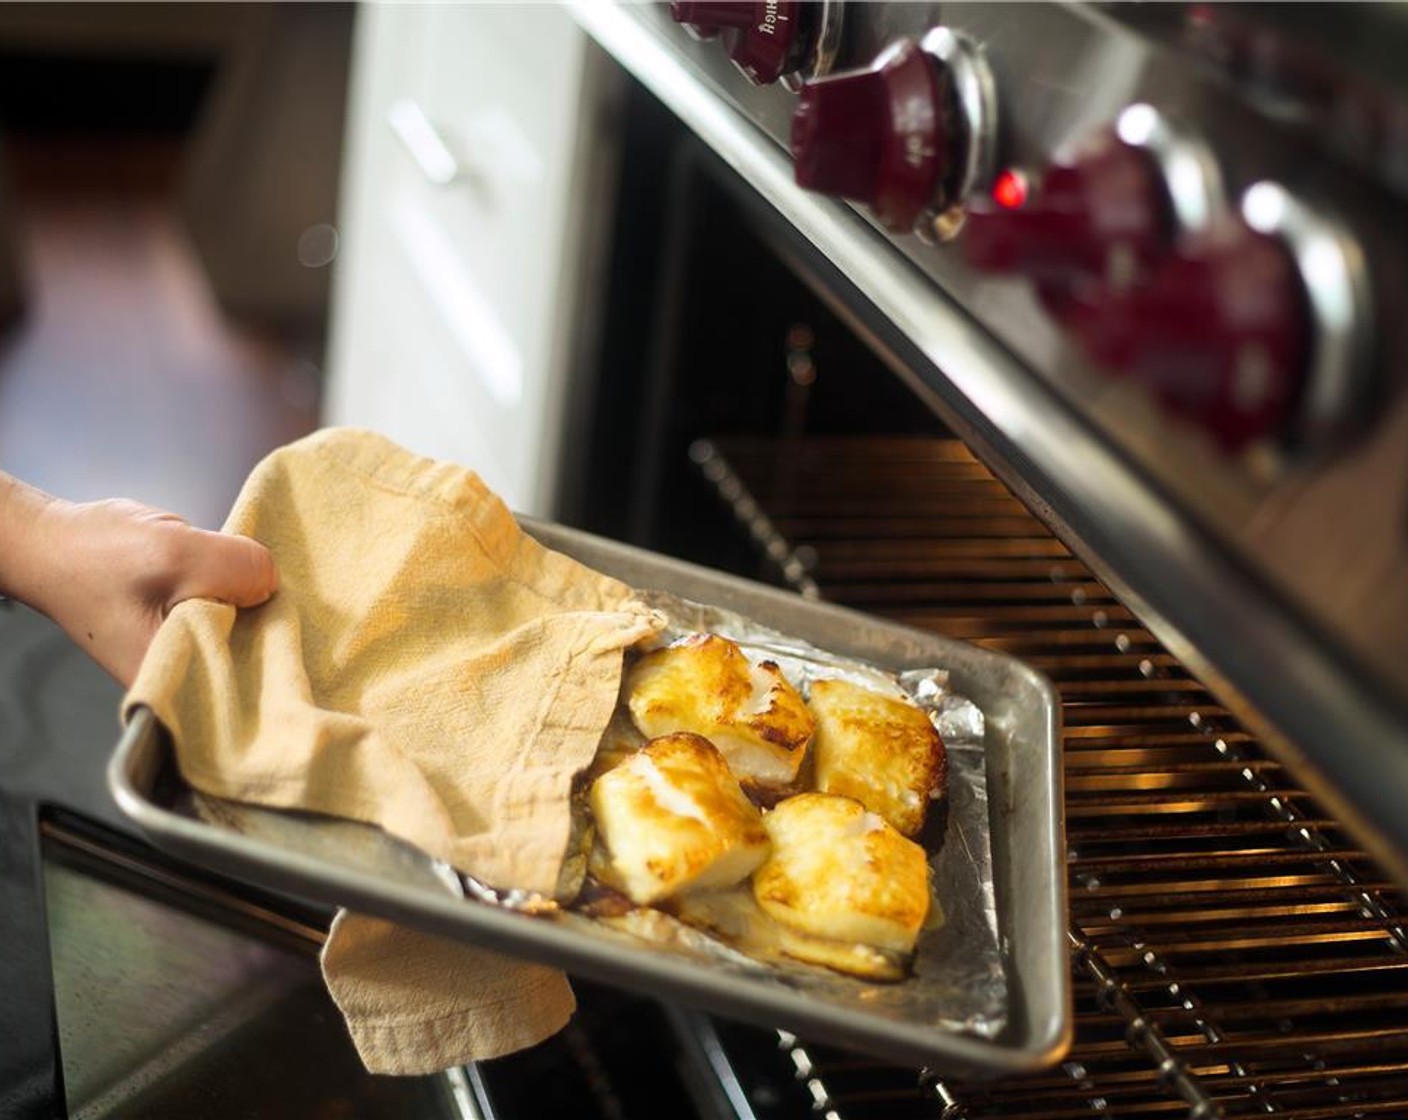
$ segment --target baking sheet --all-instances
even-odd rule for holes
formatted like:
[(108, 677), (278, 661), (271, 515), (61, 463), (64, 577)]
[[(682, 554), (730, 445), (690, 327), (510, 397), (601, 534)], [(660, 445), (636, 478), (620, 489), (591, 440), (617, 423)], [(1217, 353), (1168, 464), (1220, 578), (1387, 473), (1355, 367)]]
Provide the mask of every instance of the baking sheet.
[[(1013, 659), (555, 526), (525, 521), (525, 528), (546, 544), (637, 587), (709, 605), (710, 619), (745, 618), (760, 636), (768, 630), (845, 660), (873, 665), (899, 676), (918, 669), (913, 688), (934, 688), (933, 669), (942, 670), (952, 713), (976, 732), (968, 742), (950, 726), (950, 765), (967, 776), (951, 783), (950, 833), (938, 854), (937, 870), (950, 877), (944, 926), (923, 936), (913, 976), (897, 984), (874, 984), (813, 968), (783, 969), (740, 961), (683, 942), (656, 944), (579, 915), (546, 919), (465, 897), (455, 881), (425, 856), (369, 826), (200, 798), (179, 780), (164, 732), (147, 711), (130, 722), (109, 772), (117, 801), (158, 846), (250, 881), (383, 916), (447, 936), (555, 964), (575, 972), (901, 1060), (918, 1061), (944, 1073), (987, 1074), (1038, 1068), (1059, 1060), (1069, 1043), (1070, 1009), (1056, 700), (1049, 682)], [(975, 936), (993, 945), (975, 972), (964, 939)], [(968, 847), (975, 846), (986, 869), (976, 872)]]
[(933, 903), (943, 918), (920, 933), (912, 975), (900, 983), (863, 981), (825, 968), (784, 961), (758, 961), (691, 927), (653, 914), (631, 916), (621, 925), (638, 928), (653, 942), (663, 941), (726, 969), (758, 974), (759, 982), (789, 985), (799, 991), (830, 996), (840, 1002), (864, 1001), (870, 1011), (887, 1006), (931, 1024), (993, 1037), (1006, 1023), (1008, 991), (1001, 949), (994, 887), (984, 744), (986, 719), (978, 703), (954, 689), (947, 669), (937, 665), (892, 672), (817, 647), (795, 635), (760, 625), (746, 615), (690, 601), (659, 590), (643, 592), (643, 599), (670, 620), (658, 643), (666, 645), (695, 633), (719, 634), (736, 642), (753, 663), (770, 659), (805, 696), (815, 680), (838, 677), (881, 692), (905, 696), (928, 714), (944, 740), (948, 763), (946, 798), (930, 807), (931, 826), (920, 833), (932, 871)]

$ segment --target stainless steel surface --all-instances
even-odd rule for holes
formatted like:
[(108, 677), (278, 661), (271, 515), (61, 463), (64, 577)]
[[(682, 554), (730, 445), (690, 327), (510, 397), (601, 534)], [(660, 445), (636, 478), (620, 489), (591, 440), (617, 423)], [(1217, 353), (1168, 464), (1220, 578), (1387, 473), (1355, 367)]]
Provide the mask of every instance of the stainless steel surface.
[(1226, 213), (1226, 202), (1216, 161), (1206, 144), (1172, 124), (1152, 106), (1140, 102), (1123, 110), (1115, 122), (1116, 133), (1125, 143), (1146, 149), (1158, 164), (1168, 193), (1179, 235), (1186, 235), (1210, 229)]
[[(1408, 883), (1408, 767), (1408, 600), (1399, 577), (1408, 558), (1401, 526), (1408, 467), (1402, 434), (1408, 427), (1401, 372), (1408, 367), (1408, 314), (1378, 313), (1375, 343), (1377, 416), (1350, 453), (1322, 449), (1301, 459), (1251, 456), (1247, 462), (1223, 458), (1200, 436), (1171, 423), (1131, 390), (1089, 370), (1022, 281), (975, 276), (955, 254), (908, 237), (890, 238), (851, 206), (797, 190), (784, 147), (794, 98), (782, 88), (743, 88), (717, 52), (680, 34), (660, 5), (572, 4), (580, 24), (816, 247), (848, 289), (834, 298), (924, 401), (1059, 532), (1180, 658), (1257, 722), (1269, 748), (1291, 762), (1401, 880)], [(1030, 167), (1116, 118), (1131, 103), (1147, 103), (1209, 144), (1231, 195), (1266, 177), (1297, 184), (1297, 197), (1317, 211), (1353, 214), (1345, 235), (1366, 250), (1365, 274), (1379, 299), (1408, 299), (1396, 213), (1377, 188), (1297, 134), (1287, 137), (1213, 73), (1086, 5), (883, 4), (849, 26), (838, 65), (862, 64), (892, 39), (940, 24), (963, 31), (982, 44), (999, 84), (1005, 163)]]
[(285, 814), (287, 842), (275, 843), (204, 823), (180, 812), (169, 789), (170, 748), (149, 712), (138, 713), (127, 729), (108, 773), (119, 806), (160, 846), (228, 874), (413, 924), (444, 935), (557, 964), (570, 970), (767, 1023), (783, 1023), (835, 1042), (979, 1076), (1037, 1068), (1058, 1060), (1068, 1041), (1070, 996), (1065, 962), (1062, 798), (1054, 694), (1041, 676), (1009, 657), (931, 635), (551, 525), (524, 523), (542, 542), (637, 587), (661, 590), (732, 611), (836, 653), (892, 668), (942, 666), (950, 670), (953, 687), (978, 702), (988, 717), (988, 776), (995, 886), (1011, 999), (1007, 1025), (993, 1040), (944, 1030), (873, 1009), (853, 993), (801, 993), (762, 974), (728, 972), (594, 925), (568, 926), (453, 897), (431, 871), (407, 874), (415, 855), (376, 830), (338, 821), (336, 838), (317, 825)]
[(1240, 203), (1246, 223), (1259, 232), (1283, 238), (1294, 255), (1307, 293), (1314, 341), (1304, 424), (1309, 434), (1319, 445), (1348, 431), (1369, 402), (1373, 313), (1364, 261), (1359, 247), (1340, 222), (1312, 210), (1278, 183), (1262, 182), (1249, 186)]
[[(1051, 676), (1062, 696), (1073, 982), (1077, 1003), (1075, 1043), (1059, 1069), (984, 1086), (860, 1060), (787, 1036), (782, 1074), (837, 1120), (940, 1114), (947, 1120), (1094, 1115), (1286, 1116), (1306, 1120), (1402, 1113), (1408, 1106), (1408, 931), (1402, 892), (1322, 807), (1151, 634), (959, 444), (949, 440), (881, 438), (777, 440), (718, 439), (703, 466), (723, 461), (735, 486), (718, 493), (745, 528), (762, 515), (786, 547), (777, 556), (811, 556), (806, 575), (821, 596), (1019, 655)], [(756, 1060), (737, 1049), (714, 1062)]]
[(799, 90), (803, 79), (827, 75), (834, 68), (844, 27), (846, 0), (818, 0), (815, 5), (817, 24), (810, 53), (802, 72), (784, 75), (782, 81), (789, 90)]
[(931, 233), (940, 241), (951, 240), (961, 230), (965, 201), (973, 191), (989, 186), (995, 174), (998, 152), (998, 106), (995, 82), (981, 47), (969, 37), (945, 27), (938, 27), (927, 33), (921, 41), (921, 47), (936, 58), (952, 74), (958, 110), (962, 117), (962, 131), (967, 138), (963, 151), (962, 171), (955, 183), (952, 196), (943, 199), (939, 207), (925, 216), (919, 234)]
[(444, 1073), (452, 1102), (457, 1114), (457, 1120), (495, 1120), (489, 1105), (476, 1067), (453, 1067)]
[(148, 1086), (178, 1075), (210, 1053), (230, 1046), (231, 1036), (268, 1017), (314, 979), (306, 959), (279, 948), (252, 943), (240, 934), (210, 923), (195, 921), (156, 902), (124, 893), (81, 873), (50, 862), (45, 869), (46, 900), (54, 930), (55, 991), (70, 1111), (76, 1118), (112, 1115)]
[(746, 1089), (726, 1055), (713, 1022), (705, 1014), (671, 1006), (668, 1014), (675, 1032), (685, 1047), (685, 1059), (696, 1068), (707, 1093), (717, 1099), (720, 1115), (736, 1120), (758, 1120)]

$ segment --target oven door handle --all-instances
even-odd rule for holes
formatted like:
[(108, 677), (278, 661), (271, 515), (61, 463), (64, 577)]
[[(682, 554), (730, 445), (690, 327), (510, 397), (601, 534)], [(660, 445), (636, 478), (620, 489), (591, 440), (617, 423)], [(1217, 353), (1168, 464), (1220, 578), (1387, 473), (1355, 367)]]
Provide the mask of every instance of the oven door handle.
[(443, 137), (416, 100), (402, 96), (388, 107), (387, 120), (391, 129), (424, 177), (434, 185), (442, 187), (451, 185), (463, 178), (463, 170), (459, 161)]

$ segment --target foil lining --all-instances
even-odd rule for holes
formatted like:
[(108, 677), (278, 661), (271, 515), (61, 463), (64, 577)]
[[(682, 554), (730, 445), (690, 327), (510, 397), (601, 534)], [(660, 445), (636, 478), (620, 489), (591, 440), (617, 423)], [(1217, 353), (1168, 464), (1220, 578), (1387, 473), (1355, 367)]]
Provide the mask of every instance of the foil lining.
[(944, 740), (948, 758), (948, 795), (930, 810), (940, 828), (926, 827), (920, 838), (929, 853), (935, 904), (944, 921), (921, 932), (911, 975), (900, 982), (872, 982), (798, 962), (758, 961), (705, 932), (656, 910), (642, 908), (610, 921), (565, 911), (557, 920), (608, 928), (636, 943), (636, 951), (658, 950), (683, 953), (762, 982), (824, 995), (829, 1002), (852, 1002), (867, 1014), (993, 1037), (1007, 1022), (1008, 994), (995, 897), (987, 789), (984, 714), (973, 701), (950, 688), (948, 672), (941, 666), (892, 672), (831, 653), (755, 623), (743, 616), (656, 591), (641, 596), (670, 620), (656, 644), (668, 644), (700, 631), (730, 637), (753, 661), (772, 660), (805, 695), (816, 679), (839, 678), (909, 698), (928, 713)]

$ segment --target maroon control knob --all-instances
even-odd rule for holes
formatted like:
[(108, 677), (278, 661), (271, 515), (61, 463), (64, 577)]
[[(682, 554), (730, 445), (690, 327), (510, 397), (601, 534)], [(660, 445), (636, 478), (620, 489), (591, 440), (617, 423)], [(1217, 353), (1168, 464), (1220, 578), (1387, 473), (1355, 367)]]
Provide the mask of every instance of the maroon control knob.
[(845, 72), (809, 82), (801, 92), (793, 120), (791, 143), (797, 185), (867, 204), (887, 229), (909, 231), (940, 196), (951, 165), (947, 104), (950, 97), (947, 79), (931, 56), (910, 40), (902, 40), (884, 51), (868, 69)]
[(806, 45), (802, 3), (798, 0), (671, 0), (671, 13), (676, 22), (692, 26), (704, 32), (720, 31), (728, 54), (745, 74), (757, 84), (770, 84), (783, 75), (797, 69)]
[(962, 240), (965, 257), (974, 268), (997, 273), (1019, 273), (1033, 279), (1043, 291), (1073, 294), (1089, 281), (1122, 289), (1155, 265), (1170, 248), (1173, 231), (1172, 214), (1157, 163), (1147, 150), (1129, 145), (1107, 131), (1070, 160), (1053, 165), (1021, 209), (1005, 209), (992, 205), (971, 207)]
[(1302, 392), (1310, 353), (1308, 305), (1294, 260), (1284, 243), (1241, 226), (1214, 242), (1204, 239), (1169, 257), (1144, 285), (1109, 294), (1097, 311), (1073, 324), (1095, 360), (1145, 386), (1170, 410), (1198, 423), (1229, 451), (1285, 428)]

